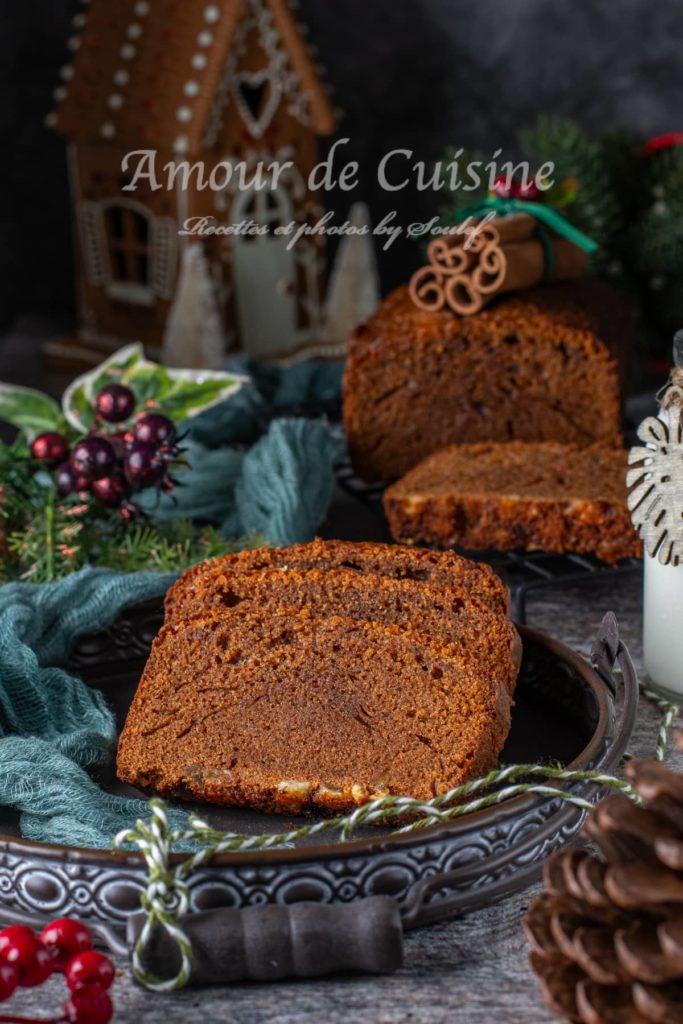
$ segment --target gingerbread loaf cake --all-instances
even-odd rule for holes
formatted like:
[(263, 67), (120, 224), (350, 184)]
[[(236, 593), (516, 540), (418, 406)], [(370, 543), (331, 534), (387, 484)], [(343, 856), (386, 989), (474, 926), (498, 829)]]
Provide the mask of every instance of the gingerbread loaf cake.
[(393, 537), (404, 543), (430, 543), (448, 547), (456, 544), (468, 550), (525, 548), (557, 552), (594, 553), (608, 564), (643, 552), (627, 508), (625, 479), (627, 452), (598, 445), (586, 448), (570, 444), (513, 442), (506, 444), (454, 445), (430, 456), (385, 491), (384, 506)]
[(501, 678), (500, 666), (457, 652), (408, 630), (334, 615), (314, 615), (307, 610), (281, 609), (267, 603), (254, 610), (248, 604), (224, 609), (218, 614), (165, 626), (155, 641), (120, 740), (117, 763), (118, 777), (142, 789), (172, 796), (293, 813), (316, 807), (334, 811), (347, 810), (388, 792), (427, 800), (462, 781), (483, 774), (495, 765), (509, 729), (511, 694)]
[(262, 548), (219, 557), (199, 564), (186, 571), (167, 593), (165, 604), (167, 622), (174, 622), (222, 604), (222, 595), (237, 573), (256, 571), (272, 568), (287, 569), (315, 569), (324, 570), (343, 569), (362, 575), (370, 575), (421, 583), (436, 590), (455, 588), (465, 597), (476, 599), (493, 611), (506, 615), (509, 605), (509, 595), (500, 578), (486, 565), (469, 560), (451, 552), (443, 552), (378, 543), (316, 539), (312, 542), (277, 548)]
[(346, 569), (295, 569), (272, 568), (267, 570), (234, 572), (214, 581), (210, 601), (201, 592), (175, 605), (167, 619), (167, 624), (205, 616), (208, 611), (219, 616), (222, 610), (242, 606), (256, 612), (274, 601), (280, 605), (300, 611), (306, 609), (313, 615), (337, 614), (353, 619), (397, 626), (405, 630), (417, 631), (458, 651), (467, 651), (487, 665), (497, 661), (509, 689), (513, 691), (521, 657), (521, 646), (517, 632), (507, 618), (478, 599), (464, 594), (460, 588), (453, 586), (434, 588), (415, 581), (360, 574)]
[(405, 287), (389, 295), (372, 318), (355, 331), (350, 341), (343, 388), (344, 420), (351, 460), (358, 474), (366, 480), (389, 481), (398, 478), (431, 453), (452, 444), (515, 440), (620, 445), (620, 392), (617, 332), (609, 328), (605, 309), (626, 329), (631, 319), (619, 313), (626, 304), (606, 285), (590, 281), (551, 285), (505, 297), (479, 314), (463, 318), (449, 311), (425, 312), (414, 306)]

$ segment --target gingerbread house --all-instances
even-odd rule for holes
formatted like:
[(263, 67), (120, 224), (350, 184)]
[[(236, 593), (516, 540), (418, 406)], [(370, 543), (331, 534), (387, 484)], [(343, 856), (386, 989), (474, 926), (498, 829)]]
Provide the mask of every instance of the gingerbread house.
[[(324, 244), (319, 235), (304, 236), (295, 244), (277, 226), (316, 221), (322, 213), (321, 198), (307, 180), (318, 158), (318, 137), (330, 134), (336, 125), (333, 111), (301, 29), (285, 0), (91, 0), (73, 20), (77, 33), (68, 42), (74, 58), (61, 69), (62, 83), (54, 93), (58, 104), (48, 123), (69, 140), (69, 167), (77, 230), (79, 277), (79, 340), (99, 357), (130, 340), (141, 340), (152, 353), (162, 344), (186, 246), (202, 245), (222, 320), (226, 348), (269, 359), (319, 350), (321, 343), (321, 291), (324, 273)], [(264, 188), (247, 170), (275, 163), (286, 166), (276, 183)], [(184, 233), (189, 223), (193, 230), (203, 217), (204, 233)], [(236, 230), (235, 225), (257, 225), (251, 232)], [(140, 174), (142, 154), (149, 174)]]

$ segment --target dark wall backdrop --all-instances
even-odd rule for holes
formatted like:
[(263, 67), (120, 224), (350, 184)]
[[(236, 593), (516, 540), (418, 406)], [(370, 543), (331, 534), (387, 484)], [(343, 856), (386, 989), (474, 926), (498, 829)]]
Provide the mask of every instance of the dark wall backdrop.
[[(622, 122), (647, 136), (683, 128), (683, 5), (680, 0), (418, 0), (301, 0), (300, 10), (333, 87), (335, 103), (345, 112), (339, 134), (351, 137), (344, 156), (361, 163), (360, 186), (351, 194), (329, 197), (328, 204), (341, 218), (354, 198), (369, 202), (375, 223), (390, 209), (398, 208), (404, 222), (430, 217), (443, 201), (437, 194), (407, 190), (389, 196), (376, 183), (376, 163), (389, 148), (413, 148), (416, 159), (434, 160), (449, 146), (474, 146), (491, 155), (498, 146), (512, 157), (516, 133), (545, 112), (579, 119), (588, 129), (603, 129)], [(62, 312), (72, 308), (73, 292), (70, 217), (63, 143), (43, 126), (61, 65), (67, 60), (66, 42), (79, 0), (0, 0), (0, 122), (3, 152), (0, 168), (0, 323), (7, 325), (17, 313), (36, 310)], [(414, 243), (402, 241), (378, 258), (385, 290), (405, 280), (418, 258)]]

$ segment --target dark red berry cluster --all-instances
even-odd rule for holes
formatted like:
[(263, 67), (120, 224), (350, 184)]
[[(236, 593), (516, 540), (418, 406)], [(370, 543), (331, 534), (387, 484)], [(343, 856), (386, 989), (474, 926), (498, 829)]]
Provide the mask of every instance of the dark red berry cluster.
[(115, 969), (109, 957), (92, 949), (92, 937), (87, 927), (74, 919), (60, 918), (47, 925), (39, 936), (26, 925), (13, 925), (0, 932), (0, 1001), (10, 998), (18, 987), (34, 987), (41, 984), (54, 973), (64, 973), (70, 993), (59, 1020), (71, 1024), (108, 1024), (113, 1015), (113, 1007), (108, 991), (115, 979)]
[(104, 425), (118, 425), (129, 419), (135, 413), (135, 396), (127, 386), (112, 384), (101, 389), (96, 396), (94, 405), (97, 417), (94, 427), (87, 436), (78, 440), (71, 446), (64, 436), (56, 432), (47, 432), (37, 436), (31, 447), (32, 456), (54, 469), (58, 494), (63, 497), (73, 493), (85, 496), (91, 495), (103, 506), (118, 510), (123, 519), (132, 519), (139, 511), (132, 498), (135, 491), (153, 486), (169, 494), (175, 485), (168, 468), (181, 454), (176, 442), (176, 429), (172, 421), (162, 414), (149, 412), (140, 414), (130, 430), (108, 431)]

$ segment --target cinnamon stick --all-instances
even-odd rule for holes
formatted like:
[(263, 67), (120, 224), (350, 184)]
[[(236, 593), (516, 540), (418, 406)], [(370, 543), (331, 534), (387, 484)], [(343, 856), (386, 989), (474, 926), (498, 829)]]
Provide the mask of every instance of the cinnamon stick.
[(548, 243), (552, 257), (539, 237), (538, 222), (532, 215), (521, 213), (487, 222), (474, 236), (465, 234), (434, 239), (428, 246), (429, 264), (416, 272), (410, 280), (409, 291), (414, 304), (425, 311), (437, 311), (447, 306), (459, 315), (468, 316), (479, 311), (497, 295), (531, 287), (546, 279), (555, 280), (579, 277), (585, 272), (587, 257), (585, 252), (572, 242), (560, 237), (550, 237)]

